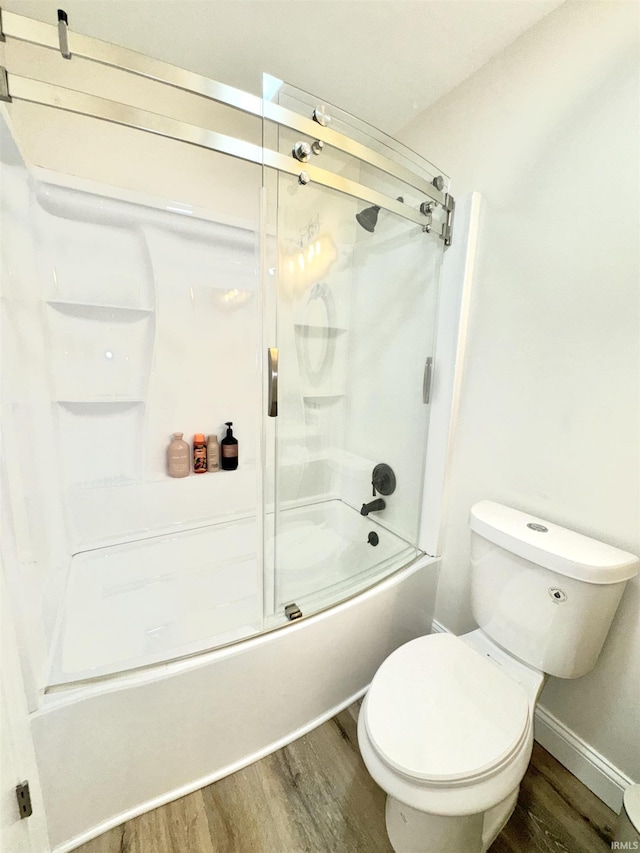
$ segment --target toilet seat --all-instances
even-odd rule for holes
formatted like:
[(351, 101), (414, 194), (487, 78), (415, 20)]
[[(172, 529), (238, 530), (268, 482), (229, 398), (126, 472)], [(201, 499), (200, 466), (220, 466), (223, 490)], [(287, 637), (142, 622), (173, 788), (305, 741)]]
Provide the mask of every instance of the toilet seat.
[(524, 689), (515, 681), (455, 636), (443, 633), (421, 637), (397, 649), (379, 668), (369, 690), (364, 724), (371, 744), (381, 760), (397, 772), (431, 786), (457, 786), (472, 783), (497, 773), (522, 751), (522, 745), (531, 733), (530, 704)]

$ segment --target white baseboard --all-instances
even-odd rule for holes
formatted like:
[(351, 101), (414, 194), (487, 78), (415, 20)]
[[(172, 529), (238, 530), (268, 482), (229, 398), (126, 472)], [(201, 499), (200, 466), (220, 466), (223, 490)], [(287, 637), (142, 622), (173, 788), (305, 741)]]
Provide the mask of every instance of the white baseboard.
[[(616, 813), (620, 813), (624, 791), (633, 781), (551, 713), (539, 704), (536, 709), (534, 725), (535, 740), (544, 748), (588, 788)], [(432, 632), (447, 632), (446, 628), (440, 623), (434, 620), (432, 627)]]
[(535, 715), (534, 732), (536, 741), (550, 753), (588, 788), (609, 806), (616, 813), (621, 812), (624, 790), (634, 782), (586, 742), (542, 706), (538, 706)]
[(358, 722), (359, 715), (363, 700), (363, 697), (352, 704), (346, 709), (356, 723)]

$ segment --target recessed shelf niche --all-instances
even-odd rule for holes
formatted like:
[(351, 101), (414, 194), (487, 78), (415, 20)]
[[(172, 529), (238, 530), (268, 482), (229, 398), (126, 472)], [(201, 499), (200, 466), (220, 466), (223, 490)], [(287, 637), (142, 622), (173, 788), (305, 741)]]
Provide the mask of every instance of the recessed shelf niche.
[(62, 455), (62, 468), (65, 487), (91, 488), (116, 486), (138, 482), (142, 478), (143, 434), (145, 405), (140, 401), (75, 401), (67, 400), (56, 403), (59, 439)]
[(127, 399), (143, 399), (146, 393), (147, 375), (154, 344), (154, 320), (151, 310), (59, 302), (48, 302), (48, 326), (51, 343), (51, 367), (56, 398), (64, 400)]
[(152, 307), (145, 308), (83, 302), (54, 300), (47, 300), (47, 305), (59, 312), (70, 317), (74, 317), (79, 319), (118, 322), (134, 322), (139, 319), (148, 316), (155, 311)]
[(294, 328), (299, 334), (317, 337), (329, 337), (336, 336), (348, 331), (349, 330), (345, 327), (320, 325), (321, 324), (295, 323)]

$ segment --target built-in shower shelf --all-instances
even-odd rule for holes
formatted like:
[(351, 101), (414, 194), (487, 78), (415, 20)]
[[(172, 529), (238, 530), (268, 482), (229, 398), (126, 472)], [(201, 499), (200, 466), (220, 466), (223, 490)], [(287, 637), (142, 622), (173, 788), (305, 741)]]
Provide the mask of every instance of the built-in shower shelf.
[(47, 305), (60, 313), (77, 319), (118, 322), (134, 322), (149, 316), (154, 313), (154, 308), (120, 306), (107, 304), (87, 303), (72, 301), (47, 300)]
[[(210, 497), (213, 491), (228, 492), (230, 488), (245, 488), (247, 481), (253, 483), (256, 475), (254, 461), (240, 463), (237, 469), (230, 471), (207, 472), (207, 476), (191, 472), (185, 478), (175, 478), (163, 473), (157, 473), (143, 477), (136, 477), (116, 475), (97, 479), (78, 481), (67, 486), (66, 491), (71, 494), (88, 489), (107, 489), (125, 486), (136, 496), (133, 500), (144, 503), (156, 500), (164, 501), (168, 492), (172, 493), (175, 488), (180, 489), (183, 496), (187, 493), (198, 496), (200, 500)], [(204, 515), (205, 521), (212, 524), (212, 515)], [(231, 486), (229, 481), (235, 481)]]
[(103, 489), (109, 489), (127, 487), (133, 487), (141, 485), (142, 481), (129, 477), (117, 476), (105, 477), (101, 479), (79, 480), (67, 488), (67, 493), (72, 494), (88, 490)]
[(96, 408), (103, 407), (106, 413), (110, 407), (118, 406), (124, 408), (145, 404), (144, 400), (136, 398), (113, 396), (97, 396), (95, 397), (87, 397), (72, 399), (56, 400), (55, 402), (66, 408), (81, 409), (84, 407), (92, 407)]
[(339, 399), (345, 397), (346, 395), (344, 391), (317, 391), (319, 392), (305, 393), (302, 395), (304, 401), (329, 401)]
[(249, 460), (234, 471), (193, 475), (183, 478), (171, 478), (159, 470), (153, 473), (145, 472), (142, 465), (129, 464), (128, 470), (114, 471), (107, 468), (88, 470), (88, 464), (84, 464), (75, 471), (74, 482), (67, 482), (63, 492), (66, 507), (70, 510), (72, 523), (71, 539), (74, 552), (150, 538), (161, 535), (256, 515), (256, 461)]
[(336, 336), (348, 331), (347, 327), (329, 326), (295, 323), (294, 328), (298, 333), (303, 334), (316, 336), (322, 334), (326, 334), (329, 336)]

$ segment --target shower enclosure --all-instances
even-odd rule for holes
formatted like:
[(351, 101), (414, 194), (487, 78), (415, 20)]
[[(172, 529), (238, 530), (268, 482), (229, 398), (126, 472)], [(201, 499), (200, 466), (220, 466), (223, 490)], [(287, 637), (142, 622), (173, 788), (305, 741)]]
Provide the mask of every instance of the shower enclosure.
[[(21, 244), (6, 245), (11, 267), (5, 281), (4, 420), (8, 482), (14, 510), (23, 520), (22, 563), (51, 562), (42, 617), (49, 664), (47, 686), (83, 680), (198, 652), (281, 626), (356, 594), (418, 556), (418, 528), (429, 410), (427, 393), (433, 349), (439, 271), (451, 203), (441, 173), (385, 135), (293, 87), (265, 75), (263, 100), (72, 33), (73, 64), (50, 52), (48, 78), (68, 85), (37, 81), (13, 71), (10, 56), (6, 98), (18, 143), (37, 151), (33, 128), (52, 121), (65, 146), (76, 129), (98, 145), (81, 162), (69, 151), (64, 166), (22, 180)], [(166, 474), (165, 449), (174, 430), (217, 432), (232, 418), (241, 442), (238, 471), (172, 481)], [(5, 12), (4, 32), (33, 52), (33, 43), (56, 49), (59, 37), (52, 28)], [(120, 151), (136, 160), (134, 180), (122, 169), (115, 185), (99, 180), (114, 166), (103, 135), (117, 130)], [(168, 86), (177, 113), (181, 93), (206, 127), (148, 111)], [(372, 472), (381, 462), (393, 469), (395, 489), (382, 498), (384, 509), (360, 512), (376, 496)], [(166, 180), (153, 185), (158, 164), (190, 173), (183, 196), (162, 197)], [(221, 194), (214, 182), (232, 161), (240, 179)], [(214, 119), (244, 136), (205, 129)], [(189, 191), (205, 173), (212, 193)], [(124, 93), (145, 106), (125, 106), (116, 99)], [(230, 219), (239, 207), (250, 215), (241, 222)], [(107, 71), (128, 78), (110, 85)], [(60, 110), (52, 120), (41, 105)]]
[[(44, 732), (46, 713), (111, 690), (119, 676), (147, 683), (164, 666), (225, 647), (240, 655), (247, 639), (291, 630), (380, 584), (425, 555), (420, 533), (440, 271), (445, 247), (451, 243), (454, 203), (444, 174), (385, 134), (328, 104), (266, 74), (261, 98), (112, 45), (5, 11), (2, 16), (7, 71), (2, 73), (2, 298), (3, 560), (21, 634), (27, 691), (43, 753), (54, 749)], [(229, 419), (239, 440), (238, 470), (170, 479), (165, 452), (173, 432), (222, 434)]]

